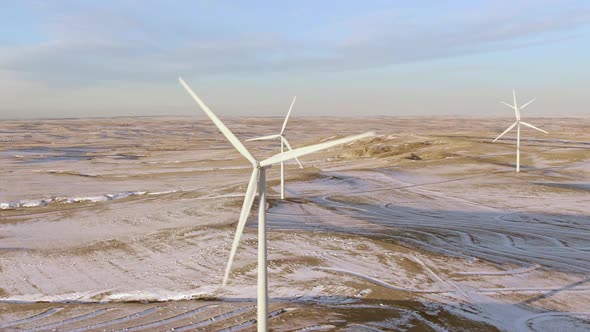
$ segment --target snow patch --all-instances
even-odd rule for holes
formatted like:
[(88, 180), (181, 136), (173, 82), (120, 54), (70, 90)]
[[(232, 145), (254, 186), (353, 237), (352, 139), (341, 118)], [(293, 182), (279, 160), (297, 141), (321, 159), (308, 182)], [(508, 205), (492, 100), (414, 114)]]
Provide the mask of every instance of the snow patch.
[[(156, 195), (161, 193), (149, 193), (145, 191), (123, 191), (125, 192), (112, 193), (93, 196), (69, 197), (60, 197), (41, 199), (36, 200), (26, 199), (0, 203), (0, 210), (23, 208), (28, 208), (45, 206), (49, 204), (59, 204), (57, 203), (66, 204), (88, 202), (100, 202), (121, 199), (134, 196), (140, 196), (148, 194), (151, 195)], [(161, 192), (162, 194), (169, 192)]]

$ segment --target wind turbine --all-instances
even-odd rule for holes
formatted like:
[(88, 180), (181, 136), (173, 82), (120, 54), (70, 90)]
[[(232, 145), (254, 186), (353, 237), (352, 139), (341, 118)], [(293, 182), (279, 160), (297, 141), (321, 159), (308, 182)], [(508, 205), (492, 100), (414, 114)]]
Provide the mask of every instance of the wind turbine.
[(265, 172), (271, 165), (325, 149), (375, 135), (371, 132), (347, 137), (304, 147), (277, 154), (261, 161), (256, 160), (241, 142), (219, 119), (193, 91), (183, 79), (179, 78), (181, 84), (229, 141), (246, 159), (252, 163), (253, 169), (246, 192), (230, 254), (223, 280), (223, 285), (226, 285), (239, 242), (242, 234), (257, 191), (259, 196), (258, 229), (258, 262), (257, 287), (258, 291), (257, 298), (257, 328), (259, 332), (268, 330), (267, 326), (268, 310), (267, 261), (266, 236), (266, 181)]
[[(281, 130), (279, 134), (271, 135), (249, 139), (245, 141), (269, 140), (273, 139), (280, 138), (280, 148), (281, 153), (284, 152), (285, 145), (289, 150), (293, 150), (291, 146), (285, 136), (285, 132), (286, 126), (294, 104), (296, 100), (296, 95), (291, 104), (282, 126)], [(281, 168), (280, 169), (280, 175), (281, 185), (280, 187), (281, 199), (285, 200), (285, 182), (284, 165), (284, 161), (281, 161), (280, 164)], [(303, 167), (298, 159), (294, 158), (299, 165), (300, 168), (304, 168)]]
[(516, 93), (513, 88), (513, 99), (514, 105), (511, 105), (505, 102), (501, 101), (501, 103), (513, 109), (514, 109), (516, 117), (516, 121), (501, 134), (495, 139), (492, 141), (495, 142), (496, 141), (516, 126), (517, 128), (517, 143), (516, 166), (516, 172), (520, 172), (520, 126), (521, 124), (542, 132), (548, 134), (548, 132), (544, 130), (538, 128), (528, 123), (521, 120), (520, 110), (524, 109), (527, 106), (537, 99), (534, 98), (520, 107), (517, 104), (516, 97)]

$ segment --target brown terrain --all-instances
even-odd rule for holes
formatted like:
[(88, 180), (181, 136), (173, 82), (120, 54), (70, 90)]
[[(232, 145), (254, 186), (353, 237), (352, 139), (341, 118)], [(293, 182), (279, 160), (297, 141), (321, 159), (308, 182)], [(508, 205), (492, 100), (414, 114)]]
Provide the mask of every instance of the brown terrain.
[[(287, 163), (287, 200), (278, 199), (278, 166), (268, 172), (269, 294), (271, 298), (269, 326), (275, 331), (534, 331), (551, 330), (586, 331), (590, 327), (590, 118), (528, 118), (524, 120), (550, 132), (546, 135), (524, 127), (521, 133), (521, 173), (515, 173), (515, 131), (496, 142), (490, 142), (513, 122), (513, 118), (395, 117), (349, 118), (294, 118), (288, 124), (287, 135), (294, 148), (373, 129), (379, 136), (300, 158), (304, 168)], [(0, 121), (0, 330), (124, 331), (253, 331), (256, 326), (256, 220), (254, 211), (240, 245), (227, 287), (220, 286), (251, 167), (205, 117), (114, 118)], [(279, 118), (225, 118), (221, 119), (241, 140), (276, 133), (283, 121)], [(246, 142), (253, 155), (262, 158), (278, 153), (278, 141)]]

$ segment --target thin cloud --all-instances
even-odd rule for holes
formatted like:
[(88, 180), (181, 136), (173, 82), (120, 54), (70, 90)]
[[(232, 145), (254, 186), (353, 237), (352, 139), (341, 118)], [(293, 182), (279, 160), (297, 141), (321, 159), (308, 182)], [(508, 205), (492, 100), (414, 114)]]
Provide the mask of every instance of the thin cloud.
[[(44, 24), (50, 37), (48, 41), (34, 45), (4, 47), (0, 56), (0, 68), (19, 72), (30, 79), (46, 80), (77, 84), (106, 80), (161, 80), (180, 71), (205, 75), (236, 73), (248, 74), (273, 71), (352, 70), (517, 48), (542, 43), (545, 35), (576, 29), (590, 22), (587, 11), (566, 10), (562, 12), (543, 11), (528, 15), (519, 12), (535, 9), (532, 5), (517, 12), (506, 11), (505, 7), (489, 8), (476, 14), (471, 10), (446, 13), (428, 19), (396, 9), (377, 11), (335, 22), (320, 23), (308, 30), (318, 32), (317, 37), (302, 40), (287, 33), (251, 31), (238, 27), (226, 28), (218, 25), (204, 31), (202, 25), (193, 28), (188, 21), (171, 26), (159, 26), (145, 18), (113, 9), (90, 8), (77, 12), (50, 16)], [(308, 29), (302, 25), (296, 29)]]

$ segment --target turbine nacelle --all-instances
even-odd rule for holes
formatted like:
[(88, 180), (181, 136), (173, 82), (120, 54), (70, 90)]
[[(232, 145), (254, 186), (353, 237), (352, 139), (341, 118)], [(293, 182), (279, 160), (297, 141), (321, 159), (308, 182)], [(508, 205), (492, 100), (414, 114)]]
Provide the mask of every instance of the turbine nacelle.
[(496, 141), (516, 126), (522, 124), (531, 128), (542, 132), (547, 134), (548, 132), (523, 121), (521, 121), (521, 117), (520, 110), (521, 110), (536, 100), (536, 97), (519, 107), (517, 103), (515, 89), (513, 89), (513, 99), (514, 105), (511, 105), (503, 101), (499, 102), (511, 108), (515, 111), (516, 121), (501, 134), (496, 138), (492, 142)]
[[(280, 151), (284, 153), (285, 147), (289, 150), (293, 150), (286, 137), (286, 127), (293, 107), (296, 100), (296, 96), (295, 96), (290, 106), (280, 131), (279, 134), (270, 135), (248, 139), (245, 141), (252, 141), (271, 140), (279, 138), (280, 140)], [(285, 165), (284, 161), (280, 161), (280, 195), (281, 199), (285, 199)], [(304, 168), (298, 158), (294, 157), (295, 160), (301, 169)]]
[[(244, 141), (251, 141), (270, 140), (280, 138), (281, 144), (281, 150), (282, 152), (285, 146), (290, 150), (293, 150), (286, 137), (286, 127), (292, 110), (297, 97), (295, 96), (293, 99), (280, 131), (279, 134), (270, 135), (259, 137), (248, 139)], [(281, 191), (284, 192), (284, 175), (282, 170), (281, 175)], [(298, 164), (300, 168), (304, 168), (301, 163), (296, 157), (295, 160)]]
[[(246, 192), (240, 215), (227, 266), (224, 274), (223, 285), (227, 284), (232, 265), (237, 249), (241, 237), (255, 197), (258, 190), (265, 192), (259, 187), (258, 180), (261, 179), (260, 186), (266, 186), (264, 172), (266, 168), (270, 167), (274, 164), (279, 163), (332, 147), (375, 135), (372, 131), (362, 134), (320, 143), (296, 149), (292, 149), (283, 136), (288, 118), (295, 99), (293, 101), (286, 119), (279, 135), (274, 135), (262, 137), (257, 139), (271, 139), (268, 137), (281, 137), (284, 141), (289, 149), (288, 151), (279, 153), (269, 158), (259, 161), (251, 154), (241, 142), (217, 117), (208, 107), (193, 91), (183, 79), (179, 78), (181, 84), (228, 140), (242, 155), (252, 163), (253, 169)], [(266, 204), (262, 202), (259, 204)]]
[(515, 90), (513, 90), (513, 100), (514, 104), (511, 105), (505, 102), (501, 101), (501, 103), (511, 108), (515, 111), (516, 121), (497, 137), (491, 142), (495, 142), (504, 135), (511, 130), (516, 126), (517, 128), (517, 148), (516, 169), (518, 173), (520, 169), (520, 126), (521, 124), (544, 133), (548, 134), (548, 132), (539, 128), (538, 128), (533, 125), (523, 121), (521, 121), (521, 116), (520, 111), (530, 104), (536, 100), (536, 97), (519, 107), (517, 103)]
[(515, 111), (515, 114), (517, 122), (520, 121), (521, 117), (520, 110), (524, 109), (525, 107), (529, 105), (537, 99), (535, 98), (534, 98), (526, 103), (519, 107), (517, 104), (516, 97), (516, 93), (514, 88), (513, 91), (513, 101), (514, 105), (511, 105), (503, 101), (499, 102), (511, 108)]

